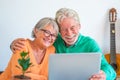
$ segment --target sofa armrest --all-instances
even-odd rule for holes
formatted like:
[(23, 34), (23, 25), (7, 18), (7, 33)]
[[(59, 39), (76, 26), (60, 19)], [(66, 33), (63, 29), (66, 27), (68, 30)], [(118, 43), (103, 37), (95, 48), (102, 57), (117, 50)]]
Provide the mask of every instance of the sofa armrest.
[(4, 71), (0, 71), (0, 75), (2, 72)]

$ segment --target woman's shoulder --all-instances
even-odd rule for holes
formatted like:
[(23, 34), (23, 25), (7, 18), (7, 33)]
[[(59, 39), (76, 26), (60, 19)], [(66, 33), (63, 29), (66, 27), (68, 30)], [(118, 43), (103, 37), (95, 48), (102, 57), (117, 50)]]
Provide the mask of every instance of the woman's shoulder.
[(47, 50), (51, 53), (55, 53), (55, 47), (53, 45), (49, 47), (48, 48)]
[(52, 46), (48, 47), (49, 50), (55, 50), (55, 48), (52, 44)]

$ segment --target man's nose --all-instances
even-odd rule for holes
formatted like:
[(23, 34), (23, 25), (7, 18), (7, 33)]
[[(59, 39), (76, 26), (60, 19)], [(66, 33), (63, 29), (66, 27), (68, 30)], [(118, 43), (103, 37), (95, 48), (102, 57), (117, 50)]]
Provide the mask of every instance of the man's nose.
[(72, 34), (72, 30), (68, 29), (67, 28), (66, 33), (67, 35), (71, 35)]

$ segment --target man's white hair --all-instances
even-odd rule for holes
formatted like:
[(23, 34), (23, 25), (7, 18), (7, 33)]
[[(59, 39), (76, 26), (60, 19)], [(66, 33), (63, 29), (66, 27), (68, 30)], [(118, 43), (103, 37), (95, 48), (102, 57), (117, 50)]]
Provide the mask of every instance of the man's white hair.
[(56, 20), (58, 24), (60, 24), (60, 21), (61, 23), (64, 18), (68, 18), (69, 17), (75, 19), (79, 24), (80, 22), (79, 17), (77, 12), (74, 10), (67, 8), (63, 8), (59, 9), (56, 13)]

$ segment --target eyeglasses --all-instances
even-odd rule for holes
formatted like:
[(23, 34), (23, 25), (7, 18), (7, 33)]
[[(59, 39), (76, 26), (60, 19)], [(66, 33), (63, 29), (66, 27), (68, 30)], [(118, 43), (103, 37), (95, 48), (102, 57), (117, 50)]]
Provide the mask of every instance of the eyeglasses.
[(51, 33), (51, 32), (47, 30), (43, 29), (40, 30), (43, 31), (45, 36), (48, 37), (52, 36), (50, 37), (54, 40), (55, 40), (57, 36), (58, 35), (52, 34)]

